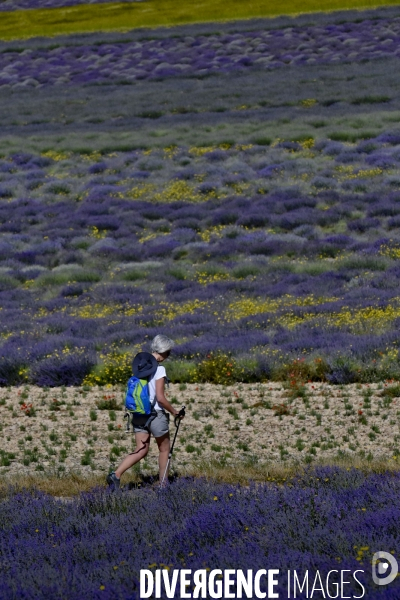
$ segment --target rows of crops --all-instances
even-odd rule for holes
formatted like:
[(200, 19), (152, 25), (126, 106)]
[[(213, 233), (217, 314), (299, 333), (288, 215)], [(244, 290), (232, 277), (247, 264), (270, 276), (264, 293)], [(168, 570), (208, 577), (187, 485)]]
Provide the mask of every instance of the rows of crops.
[[(372, 584), (371, 561), (373, 552), (383, 547), (398, 553), (399, 481), (398, 476), (363, 476), (360, 472), (323, 468), (280, 487), (273, 485), (243, 488), (197, 480), (181, 480), (161, 495), (151, 488), (116, 496), (98, 491), (82, 495), (79, 499), (66, 503), (37, 492), (13, 495), (2, 503), (2, 536), (0, 544), (3, 566), (0, 591), (3, 597), (35, 599), (54, 597), (77, 598), (139, 598), (140, 570), (167, 569), (170, 577), (176, 569), (225, 569), (244, 570), (279, 569), (278, 585), (273, 590), (282, 597), (323, 597), (320, 587), (333, 598), (339, 589), (342, 597), (356, 597), (396, 599), (399, 592), (399, 580), (386, 587)], [(288, 596), (288, 570), (295, 570), (301, 583), (308, 572), (308, 584), (295, 595)], [(175, 594), (166, 596), (164, 588), (160, 597), (182, 597), (178, 585)], [(262, 593), (267, 592), (266, 577), (261, 580)]]
[(0, 289), (2, 312), (0, 360), (1, 384), (63, 385), (124, 382), (130, 369), (131, 356), (160, 329), (176, 340), (175, 360), (169, 369), (175, 381), (196, 381), (229, 370), (233, 379), (248, 381), (287, 378), (295, 360), (304, 362), (303, 377), (341, 383), (397, 378), (399, 372), (397, 326), (400, 315), (398, 288), (400, 245), (400, 147), (398, 85), (395, 75), (399, 48), (399, 18), (395, 8), (357, 15), (322, 16), (265, 22), (192, 26), (148, 33), (103, 34), (3, 43), (0, 54), (0, 120), (7, 136), (1, 141), (0, 180)]

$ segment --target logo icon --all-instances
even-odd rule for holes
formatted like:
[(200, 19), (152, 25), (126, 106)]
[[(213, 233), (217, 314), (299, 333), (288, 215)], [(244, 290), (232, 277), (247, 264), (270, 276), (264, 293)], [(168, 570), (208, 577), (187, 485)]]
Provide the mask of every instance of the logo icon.
[(381, 586), (386, 585), (394, 581), (398, 573), (398, 562), (390, 553), (383, 551), (379, 551), (374, 554), (372, 560), (372, 576), (374, 583)]

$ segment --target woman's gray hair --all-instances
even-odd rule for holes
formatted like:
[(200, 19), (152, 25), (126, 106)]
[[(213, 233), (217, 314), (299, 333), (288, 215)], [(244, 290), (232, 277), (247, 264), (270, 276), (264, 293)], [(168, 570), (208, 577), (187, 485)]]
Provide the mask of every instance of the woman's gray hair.
[(162, 334), (160, 334), (155, 336), (151, 343), (151, 351), (161, 354), (170, 350), (174, 347), (174, 342), (169, 338)]

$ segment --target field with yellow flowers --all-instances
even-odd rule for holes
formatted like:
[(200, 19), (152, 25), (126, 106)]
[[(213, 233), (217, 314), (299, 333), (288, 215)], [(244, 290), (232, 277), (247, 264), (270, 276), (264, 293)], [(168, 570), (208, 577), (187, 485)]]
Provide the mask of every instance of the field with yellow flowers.
[[(168, 372), (174, 383), (256, 384), (268, 381), (290, 381), (295, 362), (304, 381), (338, 384), (367, 384), (400, 379), (398, 326), (400, 321), (399, 265), (400, 249), (400, 108), (397, 68), (400, 55), (400, 13), (398, 7), (231, 22), (189, 24), (163, 29), (106, 32), (0, 42), (0, 342), (0, 385), (42, 387), (124, 385), (130, 376), (132, 357), (161, 331), (176, 341)], [(2, 14), (36, 14), (35, 9), (6, 13), (8, 2), (2, 4)]]

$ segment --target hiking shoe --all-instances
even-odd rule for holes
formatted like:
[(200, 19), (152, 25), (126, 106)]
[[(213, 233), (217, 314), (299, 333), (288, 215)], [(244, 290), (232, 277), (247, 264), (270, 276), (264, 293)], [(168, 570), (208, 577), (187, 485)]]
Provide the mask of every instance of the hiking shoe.
[(119, 490), (120, 488), (120, 480), (115, 474), (115, 472), (112, 472), (107, 476), (106, 481), (112, 491)]

